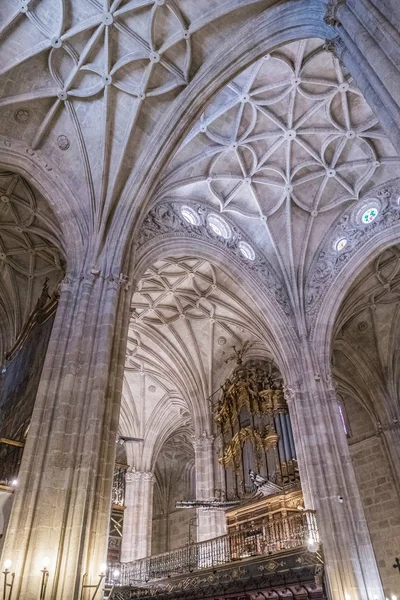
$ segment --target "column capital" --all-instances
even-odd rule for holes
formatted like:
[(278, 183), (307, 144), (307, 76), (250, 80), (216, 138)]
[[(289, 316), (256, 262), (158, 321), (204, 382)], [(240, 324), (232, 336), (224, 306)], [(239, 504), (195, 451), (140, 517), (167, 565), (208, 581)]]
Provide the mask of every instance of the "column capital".
[(324, 47), (326, 51), (331, 53), (340, 61), (342, 60), (342, 56), (345, 50), (346, 50), (346, 46), (342, 38), (338, 35), (333, 38), (326, 40)]
[(192, 436), (192, 442), (195, 449), (194, 450), (211, 448), (214, 442), (216, 436), (207, 434), (207, 432), (203, 431), (203, 433), (198, 437)]
[(337, 12), (340, 6), (346, 3), (346, 0), (328, 0), (325, 13), (324, 20), (327, 24), (332, 26), (336, 25), (340, 22), (337, 17)]
[(155, 482), (155, 476), (153, 472), (149, 471), (141, 471), (134, 469), (127, 471), (125, 480), (127, 481), (125, 482), (135, 482), (144, 481), (149, 482), (152, 484), (156, 483)]

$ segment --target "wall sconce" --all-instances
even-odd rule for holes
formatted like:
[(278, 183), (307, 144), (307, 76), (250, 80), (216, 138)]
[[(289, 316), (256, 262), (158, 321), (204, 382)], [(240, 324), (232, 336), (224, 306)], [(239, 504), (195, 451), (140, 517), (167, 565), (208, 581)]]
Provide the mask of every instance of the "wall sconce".
[(49, 560), (47, 557), (43, 559), (42, 563), (43, 567), (41, 571), (42, 575), (41, 585), (40, 590), (40, 594), (39, 599), (41, 600), (45, 600), (47, 586), (49, 574), (48, 566), (49, 564)]
[[(11, 561), (12, 560), (6, 560), (4, 563), (4, 569), (3, 573), (4, 577), (3, 590), (3, 600), (10, 600), (12, 592), (15, 575), (15, 573), (10, 573)], [(9, 575), (11, 579), (11, 581), (8, 581), (8, 580)], [(8, 590), (8, 597), (7, 594), (7, 588)]]
[(87, 574), (83, 574), (81, 593), (81, 600), (83, 600), (84, 590), (88, 589), (92, 589), (94, 590), (92, 596), (91, 595), (91, 600), (95, 600), (97, 593), (100, 588), (102, 582), (105, 577), (107, 569), (107, 565), (106, 564), (102, 564), (101, 566), (100, 564), (100, 569), (99, 580), (97, 584), (85, 584), (85, 580), (87, 576)]

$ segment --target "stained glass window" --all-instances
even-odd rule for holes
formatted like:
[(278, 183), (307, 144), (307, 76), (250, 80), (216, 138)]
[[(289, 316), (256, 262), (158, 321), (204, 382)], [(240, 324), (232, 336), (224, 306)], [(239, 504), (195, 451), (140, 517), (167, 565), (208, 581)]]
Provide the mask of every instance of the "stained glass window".
[(339, 411), (343, 427), (345, 434), (347, 435), (348, 433), (346, 425), (344, 416), (343, 409), (341, 405), (342, 404), (338, 404)]
[(243, 257), (244, 257), (248, 260), (254, 261), (255, 257), (255, 253), (252, 247), (247, 243), (243, 241), (240, 241), (238, 246), (239, 250)]
[(362, 223), (367, 224), (371, 223), (378, 215), (378, 208), (374, 207), (370, 207), (363, 213), (361, 219)]
[(214, 233), (219, 236), (225, 239), (229, 239), (232, 235), (231, 230), (228, 224), (219, 216), (211, 213), (208, 217), (208, 222), (209, 226)]
[(345, 238), (341, 238), (336, 242), (335, 247), (337, 252), (341, 252), (345, 247), (347, 244), (347, 239)]
[(198, 214), (191, 208), (187, 206), (183, 206), (181, 209), (181, 213), (183, 218), (189, 223), (192, 225), (198, 225), (200, 224), (200, 220)]

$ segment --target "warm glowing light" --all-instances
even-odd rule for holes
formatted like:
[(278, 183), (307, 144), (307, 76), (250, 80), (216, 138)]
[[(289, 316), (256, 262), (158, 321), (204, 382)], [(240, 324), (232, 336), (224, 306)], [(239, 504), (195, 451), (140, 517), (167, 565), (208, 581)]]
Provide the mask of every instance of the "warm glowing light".
[(16, 480), (15, 478), (14, 481), (13, 479), (11, 483), (12, 485), (13, 486), (17, 486), (18, 482), (17, 478)]
[(117, 569), (116, 568), (113, 572), (113, 576), (114, 578), (118, 578), (120, 575), (120, 571)]
[(349, 594), (345, 594), (345, 600), (351, 600), (351, 596)]
[(317, 541), (312, 538), (314, 537), (310, 536), (308, 539), (307, 544), (307, 548), (309, 551), (310, 552), (317, 552), (319, 545)]
[(396, 595), (392, 595), (391, 598), (391, 600), (397, 600), (397, 596)]
[(11, 566), (12, 562), (11, 560), (6, 560), (4, 563), (4, 568), (5, 570), (9, 570)]
[(105, 575), (105, 574), (107, 570), (107, 564), (103, 563), (100, 566), (100, 573), (101, 575)]
[(42, 566), (45, 570), (49, 566), (50, 560), (48, 557), (44, 557), (42, 561)]

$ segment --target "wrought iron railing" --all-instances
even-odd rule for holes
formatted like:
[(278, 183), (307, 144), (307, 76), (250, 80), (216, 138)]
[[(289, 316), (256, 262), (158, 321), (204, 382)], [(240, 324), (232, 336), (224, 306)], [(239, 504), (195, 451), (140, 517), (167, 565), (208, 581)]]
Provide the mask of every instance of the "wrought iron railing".
[(188, 545), (182, 548), (158, 555), (148, 557), (127, 563), (116, 563), (109, 565), (108, 577), (109, 583), (132, 586), (177, 575), (188, 574), (203, 569), (212, 568), (235, 561), (252, 557), (266, 555), (303, 546), (307, 546), (315, 551), (318, 547), (319, 540), (314, 511), (290, 511), (284, 516), (274, 516), (258, 524), (256, 528), (250, 529), (245, 529), (206, 541)]
[(0, 438), (0, 485), (10, 486), (13, 487), (17, 479), (23, 451), (24, 443), (18, 441), (5, 438)]

